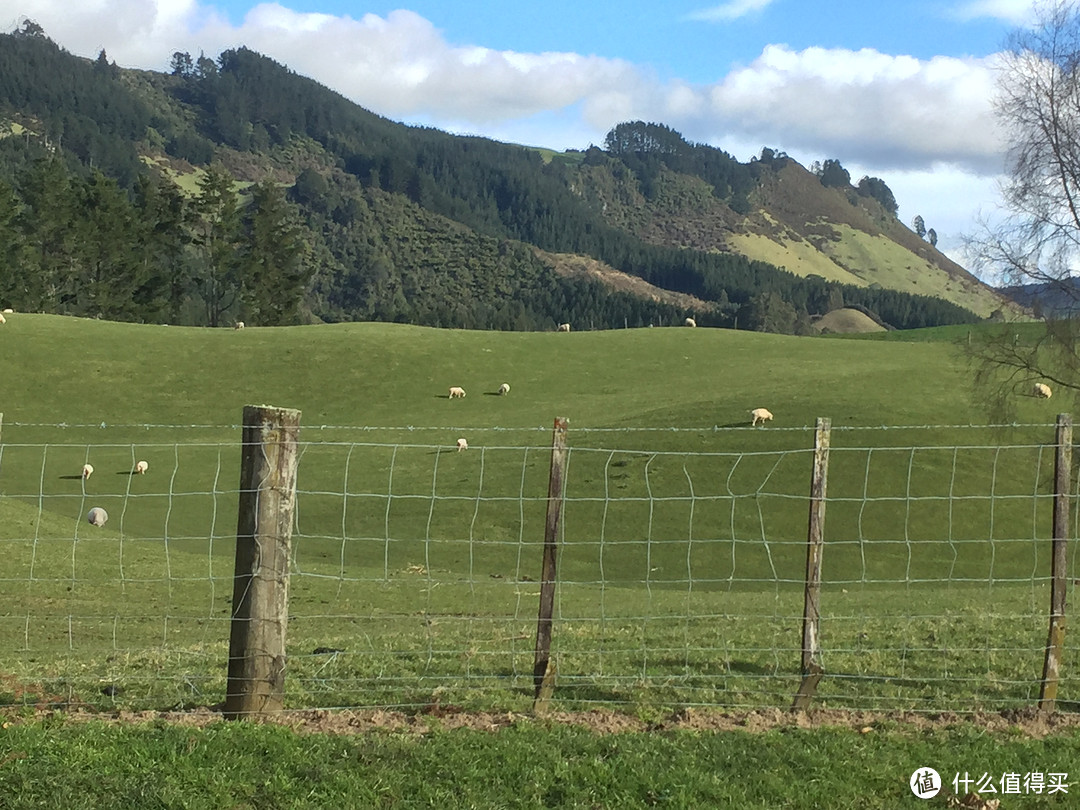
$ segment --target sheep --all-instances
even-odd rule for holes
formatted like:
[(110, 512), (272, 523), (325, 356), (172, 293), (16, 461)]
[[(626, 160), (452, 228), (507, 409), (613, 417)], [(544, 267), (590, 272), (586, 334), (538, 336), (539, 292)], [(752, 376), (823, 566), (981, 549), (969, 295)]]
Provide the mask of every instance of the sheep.
[(3, 309), (3, 314), (13, 314), (14, 310), (11, 308), (7, 308)]
[(242, 321), (237, 321), (235, 324), (234, 329), (238, 330), (246, 328), (245, 327), (245, 323)]
[(467, 395), (463, 388), (457, 386), (449, 387), (449, 399), (459, 398), (463, 398)]
[(0, 324), (2, 324), (6, 323), (6, 319), (3, 314), (0, 314)]
[(464, 438), (459, 438), (457, 441), (457, 448), (458, 452), (468, 449), (468, 441)]
[(82, 469), (82, 476), (83, 480), (87, 480), (91, 476), (94, 471), (94, 469), (92, 465), (88, 463), (85, 463)]
[(1038, 398), (1048, 399), (1052, 396), (1052, 392), (1049, 386), (1043, 383), (1035, 383), (1032, 390), (1032, 395)]
[(90, 509), (87, 515), (87, 519), (90, 524), (99, 527), (104, 525), (108, 519), (108, 515), (105, 509), (99, 507), (95, 507)]
[(570, 323), (563, 323), (558, 325), (557, 330), (559, 332), (565, 332), (569, 333), (571, 331), (571, 327)]
[(759, 423), (763, 424), (767, 421), (773, 419), (773, 414), (768, 410), (764, 408), (757, 408), (750, 411), (752, 418), (752, 426), (757, 426)]
[(685, 327), (696, 327), (697, 325), (695, 319), (691, 317), (687, 317), (684, 322)]
[(141, 460), (136, 463), (134, 472), (137, 474), (145, 474), (148, 469), (148, 464), (145, 460)]
[(510, 391), (510, 386), (508, 383), (504, 383), (499, 386), (498, 393), (500, 395), (507, 395)]

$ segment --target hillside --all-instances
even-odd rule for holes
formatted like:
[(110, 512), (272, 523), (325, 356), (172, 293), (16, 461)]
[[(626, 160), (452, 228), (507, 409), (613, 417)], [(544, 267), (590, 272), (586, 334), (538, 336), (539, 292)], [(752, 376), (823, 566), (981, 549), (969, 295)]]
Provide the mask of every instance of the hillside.
[(909, 229), (875, 199), (854, 193), (854, 189), (824, 187), (819, 178), (794, 160), (786, 159), (755, 167), (756, 186), (747, 194), (747, 214), (739, 214), (717, 196), (702, 178), (662, 170), (655, 179), (652, 198), (647, 198), (633, 176), (613, 182), (611, 172), (583, 170), (581, 174), (583, 193), (600, 207), (609, 221), (652, 243), (695, 250), (731, 253), (780, 267), (802, 277), (818, 277), (833, 282), (865, 288), (875, 284), (883, 288), (947, 299), (984, 317), (1001, 308), (1011, 308), (1007, 300)]
[(664, 126), (632, 122), (614, 127), (603, 150), (560, 154), (396, 124), (246, 48), (223, 52), (216, 60), (175, 53), (171, 74), (119, 69), (103, 53), (94, 61), (71, 56), (28, 22), (12, 35), (0, 36), (0, 133), (0, 230), (5, 273), (0, 275), (0, 303), (24, 310), (157, 322), (220, 325), (242, 320), (266, 325), (326, 321), (375, 320), (484, 329), (545, 330), (564, 320), (599, 328), (676, 323), (692, 313), (700, 325), (809, 334), (811, 318), (846, 304), (863, 307), (896, 329), (969, 322), (1001, 307), (1001, 300), (917, 237), (859, 188), (835, 189), (787, 158), (740, 163), (718, 149), (688, 142)]

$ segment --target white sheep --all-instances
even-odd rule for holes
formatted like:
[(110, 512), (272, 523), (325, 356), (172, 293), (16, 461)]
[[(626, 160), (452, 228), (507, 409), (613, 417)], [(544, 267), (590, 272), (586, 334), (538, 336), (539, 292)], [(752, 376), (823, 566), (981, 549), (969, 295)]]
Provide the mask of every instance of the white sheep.
[(6, 323), (6, 319), (3, 314), (0, 314), (0, 324)]
[(1052, 396), (1052, 392), (1049, 386), (1043, 383), (1035, 383), (1032, 390), (1032, 395), (1038, 398), (1048, 399)]
[(687, 317), (685, 320), (684, 325), (688, 327), (696, 327), (697, 325), (695, 319), (691, 317)]
[(459, 438), (457, 441), (457, 446), (458, 452), (468, 449), (468, 441), (464, 438)]
[(145, 460), (141, 460), (136, 463), (135, 468), (135, 473), (140, 474), (145, 474), (148, 469), (148, 464)]
[(463, 388), (457, 386), (449, 387), (449, 399), (458, 398), (463, 398), (467, 395)]
[(237, 330), (244, 329), (246, 324), (242, 321), (237, 321), (235, 324), (234, 328)]
[(750, 411), (752, 418), (752, 426), (757, 426), (759, 423), (763, 424), (767, 421), (773, 419), (773, 414), (768, 410), (764, 408), (757, 408)]
[(500, 395), (507, 395), (510, 391), (510, 386), (508, 383), (504, 383), (499, 386), (498, 393)]
[(563, 323), (558, 325), (557, 330), (559, 332), (565, 332), (569, 333), (571, 331), (571, 327), (570, 323)]
[(94, 469), (92, 465), (88, 463), (85, 463), (82, 469), (82, 478), (85, 480), (91, 476), (94, 471)]
[(99, 507), (95, 507), (90, 509), (87, 515), (87, 519), (90, 524), (99, 527), (104, 525), (108, 519), (108, 515), (105, 509)]
[(13, 314), (14, 312), (15, 311), (11, 308), (6, 308), (3, 310), (3, 314)]

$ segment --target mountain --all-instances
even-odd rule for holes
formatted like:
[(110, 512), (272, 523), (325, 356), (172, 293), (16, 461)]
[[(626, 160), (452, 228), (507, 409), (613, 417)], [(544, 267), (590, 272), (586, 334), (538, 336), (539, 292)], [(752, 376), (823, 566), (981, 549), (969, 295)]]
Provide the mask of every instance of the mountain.
[(1040, 317), (1075, 317), (1080, 299), (1080, 279), (1072, 278), (1064, 278), (1059, 280), (1008, 286), (1000, 288), (1001, 293), (1024, 308), (1032, 310)]
[(261, 324), (372, 319), (469, 328), (547, 329), (564, 320), (595, 328), (681, 323), (690, 314), (701, 324), (811, 334), (813, 317), (845, 306), (861, 308), (897, 329), (968, 321), (1009, 305), (896, 220), (891, 191), (874, 177), (853, 186), (836, 160), (816, 173), (769, 149), (746, 165), (716, 148), (692, 143), (664, 125), (630, 122), (614, 127), (603, 147), (564, 154), (399, 124), (376, 115), (258, 53), (239, 47), (213, 59), (175, 53), (170, 74), (120, 69), (102, 52), (95, 61), (71, 56), (29, 21), (0, 42), (0, 302), (18, 308), (123, 319), (218, 325), (238, 320)]

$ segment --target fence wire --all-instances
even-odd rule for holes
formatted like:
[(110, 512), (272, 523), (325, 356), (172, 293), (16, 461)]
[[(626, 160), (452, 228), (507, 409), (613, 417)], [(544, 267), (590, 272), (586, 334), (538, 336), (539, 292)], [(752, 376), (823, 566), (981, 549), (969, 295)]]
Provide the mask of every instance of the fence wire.
[[(458, 706), (486, 710), (520, 710), (532, 704), (535, 636), (550, 457), (549, 429), (304, 427), (301, 445), (291, 569), (286, 700), (290, 708)], [(560, 537), (552, 654), (558, 671), (554, 700), (558, 706), (787, 708), (799, 685), (812, 429), (576, 429), (571, 424)], [(6, 425), (0, 457), (0, 635), (4, 663), (1, 687), (9, 702), (160, 708), (215, 704), (224, 695), (232, 596), (240, 454), (238, 437), (204, 440), (217, 426), (50, 426), (66, 441), (12, 442), (40, 425)], [(834, 428), (829, 471), (821, 604), (822, 678), (815, 705), (871, 710), (938, 711), (1000, 710), (1032, 705), (1038, 697), (1048, 625), (1054, 426)], [(1069, 648), (1063, 667), (1058, 706), (1078, 706), (1077, 656)], [(110, 515), (103, 527), (86, 521), (95, 506)]]

